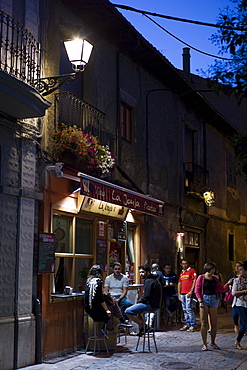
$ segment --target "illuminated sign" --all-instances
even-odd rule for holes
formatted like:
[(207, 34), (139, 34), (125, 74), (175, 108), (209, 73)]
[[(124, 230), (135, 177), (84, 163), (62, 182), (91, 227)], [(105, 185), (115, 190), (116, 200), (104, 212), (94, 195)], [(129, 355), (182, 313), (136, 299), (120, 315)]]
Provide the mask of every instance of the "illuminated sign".
[(116, 205), (120, 207), (125, 207), (136, 210), (140, 212), (158, 216), (164, 216), (164, 203), (156, 199), (124, 188), (107, 182), (102, 180), (95, 179), (86, 175), (81, 174), (81, 194), (86, 196), (90, 198), (97, 199), (112, 205)]
[(125, 219), (128, 211), (128, 208), (109, 203), (92, 198), (85, 196), (82, 203), (81, 210), (89, 212), (97, 213), (103, 215), (117, 218), (121, 219)]

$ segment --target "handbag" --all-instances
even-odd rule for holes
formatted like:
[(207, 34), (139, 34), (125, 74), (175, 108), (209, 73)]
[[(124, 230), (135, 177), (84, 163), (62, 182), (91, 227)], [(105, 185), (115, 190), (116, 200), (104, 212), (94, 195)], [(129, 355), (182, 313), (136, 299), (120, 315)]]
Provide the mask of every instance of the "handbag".
[(193, 292), (191, 303), (192, 308), (196, 310), (200, 309), (199, 308), (199, 302), (195, 294)]
[(232, 291), (230, 290), (225, 293), (224, 302), (227, 302), (225, 303), (232, 301), (234, 297), (233, 298)]
[(104, 295), (104, 300), (107, 306), (112, 306), (114, 305), (114, 301), (113, 297), (108, 294), (105, 294), (104, 292), (103, 297)]

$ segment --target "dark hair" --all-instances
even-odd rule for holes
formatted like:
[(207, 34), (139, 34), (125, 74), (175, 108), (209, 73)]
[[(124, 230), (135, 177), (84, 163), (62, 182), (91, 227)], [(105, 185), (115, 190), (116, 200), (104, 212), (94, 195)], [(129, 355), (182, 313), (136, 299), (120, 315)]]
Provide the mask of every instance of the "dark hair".
[(166, 265), (165, 263), (163, 268), (166, 268), (164, 267), (168, 266), (172, 267), (170, 263), (166, 263)]
[(93, 265), (90, 269), (88, 274), (88, 278), (92, 278), (96, 277), (102, 279), (103, 273), (103, 271), (100, 265)]
[(243, 262), (243, 266), (245, 271), (247, 270), (247, 260)]
[(182, 264), (182, 261), (186, 261), (189, 265), (189, 260), (185, 258), (182, 258), (181, 261)]
[(215, 264), (211, 262), (207, 262), (209, 263), (205, 263), (203, 269), (204, 269), (204, 273), (209, 272), (214, 268), (215, 268)]
[(152, 265), (152, 269), (156, 269), (159, 270), (159, 265), (157, 263), (153, 263)]
[(148, 264), (145, 264), (138, 266), (139, 271), (141, 269), (147, 272), (150, 272), (150, 268)]
[(115, 266), (120, 266), (121, 267), (122, 266), (121, 263), (117, 262), (114, 262), (112, 268), (114, 269)]
[(235, 264), (243, 265), (245, 263), (242, 261), (238, 261), (234, 264), (237, 265)]

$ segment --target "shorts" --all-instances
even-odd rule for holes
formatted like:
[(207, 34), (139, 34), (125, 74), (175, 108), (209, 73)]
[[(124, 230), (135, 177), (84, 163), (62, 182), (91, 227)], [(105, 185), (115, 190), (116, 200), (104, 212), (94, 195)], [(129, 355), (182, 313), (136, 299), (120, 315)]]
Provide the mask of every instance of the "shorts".
[(216, 297), (216, 295), (208, 295), (204, 294), (202, 300), (204, 306), (211, 307), (218, 307), (218, 301)]

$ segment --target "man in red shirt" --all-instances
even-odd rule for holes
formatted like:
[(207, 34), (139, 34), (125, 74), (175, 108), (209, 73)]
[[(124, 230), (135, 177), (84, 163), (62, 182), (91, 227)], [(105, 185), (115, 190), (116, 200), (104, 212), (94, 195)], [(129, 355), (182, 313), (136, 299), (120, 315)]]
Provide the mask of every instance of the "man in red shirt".
[(178, 284), (178, 299), (181, 301), (185, 319), (185, 325), (179, 330), (183, 331), (188, 330), (186, 331), (192, 332), (196, 331), (196, 321), (194, 312), (191, 304), (192, 296), (195, 285), (196, 279), (197, 277), (196, 272), (193, 268), (189, 267), (189, 262), (187, 259), (183, 258), (181, 261), (182, 270), (179, 277)]

